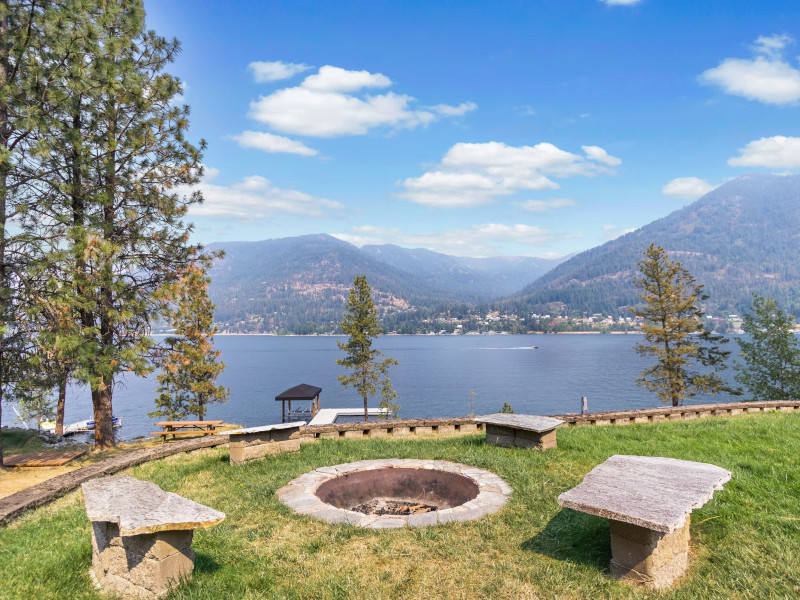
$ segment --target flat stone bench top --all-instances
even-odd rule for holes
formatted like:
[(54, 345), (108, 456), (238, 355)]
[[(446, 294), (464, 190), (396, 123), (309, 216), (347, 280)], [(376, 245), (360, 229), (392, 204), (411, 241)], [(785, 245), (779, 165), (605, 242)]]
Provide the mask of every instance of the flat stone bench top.
[(684, 526), (687, 518), (693, 509), (702, 507), (731, 477), (730, 471), (714, 465), (669, 458), (620, 455), (614, 455), (588, 473), (581, 484), (559, 496), (558, 503), (564, 507), (666, 533), (670, 533)]
[(121, 537), (175, 530), (185, 530), (209, 527), (219, 523), (225, 518), (225, 514), (211, 508), (162, 489), (154, 483), (123, 475), (92, 480), (82, 484), (87, 517), (91, 522), (99, 521), (112, 522), (118, 524)]
[(294, 428), (299, 429), (299, 427), (307, 425), (305, 421), (294, 422), (268, 425), (247, 428), (236, 430), (232, 430), (220, 432), (219, 435), (241, 435), (246, 434), (268, 432), (268, 431)]
[(540, 433), (546, 432), (554, 429), (565, 422), (558, 419), (548, 417), (533, 415), (515, 414), (498, 413), (473, 418), (476, 422), (490, 424)]

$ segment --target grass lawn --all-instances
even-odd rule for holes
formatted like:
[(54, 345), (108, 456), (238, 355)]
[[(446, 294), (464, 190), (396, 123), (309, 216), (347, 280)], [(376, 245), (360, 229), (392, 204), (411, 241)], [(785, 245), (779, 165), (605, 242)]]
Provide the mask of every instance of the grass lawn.
[[(192, 580), (169, 593), (169, 599), (343, 598), (366, 599), (418, 598), (587, 599), (614, 598), (737, 599), (800, 598), (800, 414), (780, 413), (618, 427), (584, 427), (559, 429), (558, 448), (544, 453), (487, 446), (482, 435), (428, 440), (327, 440), (303, 446), (299, 453), (278, 455), (242, 466), (230, 467), (225, 447), (174, 457), (130, 469), (129, 473), (227, 513), (224, 523), (195, 533), (196, 568)], [(692, 555), (689, 573), (674, 589), (664, 592), (648, 591), (609, 579), (609, 532), (606, 520), (558, 507), (556, 497), (579, 482), (590, 469), (614, 454), (665, 456), (716, 464), (733, 471), (733, 479), (705, 507), (692, 513)], [(388, 457), (441, 459), (470, 464), (499, 474), (514, 488), (511, 500), (500, 512), (479, 520), (425, 528), (375, 531), (325, 523), (294, 514), (276, 499), (274, 492), (292, 478), (323, 465)], [(0, 529), (0, 598), (103, 598), (92, 586), (87, 573), (91, 562), (90, 528), (79, 491)]]

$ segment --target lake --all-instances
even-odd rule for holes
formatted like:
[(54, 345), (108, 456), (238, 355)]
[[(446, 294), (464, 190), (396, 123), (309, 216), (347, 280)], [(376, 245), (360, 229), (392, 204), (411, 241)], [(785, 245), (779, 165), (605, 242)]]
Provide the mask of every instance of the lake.
[[(660, 406), (655, 395), (635, 385), (635, 379), (649, 360), (638, 356), (632, 348), (642, 335), (559, 334), (545, 335), (382, 336), (375, 341), (375, 346), (400, 363), (390, 371), (402, 418), (463, 416), (469, 413), (469, 390), (475, 391), (474, 414), (496, 413), (507, 401), (517, 413), (550, 414), (580, 411), (580, 398), (587, 395), (590, 412)], [(214, 339), (227, 368), (218, 381), (230, 388), (230, 399), (226, 404), (210, 406), (206, 417), (249, 426), (280, 422), (282, 405), (273, 398), (282, 391), (302, 382), (322, 388), (321, 408), (362, 407), (363, 402), (352, 389), (345, 390), (336, 377), (345, 371), (333, 362), (343, 355), (335, 343), (345, 337), (289, 337), (234, 335), (218, 336)], [(154, 409), (155, 375), (147, 378), (130, 377), (118, 383), (114, 392), (114, 414), (123, 418), (120, 438), (131, 439), (156, 430), (147, 414)], [(91, 417), (91, 397), (85, 387), (73, 386), (68, 393), (65, 424)], [(734, 401), (730, 395), (696, 397), (691, 403)], [(3, 425), (13, 425), (15, 416), (10, 406), (3, 406)], [(733, 341), (728, 347), (734, 356), (739, 348)], [(732, 379), (732, 367), (725, 374)], [(369, 406), (378, 406), (377, 397)]]

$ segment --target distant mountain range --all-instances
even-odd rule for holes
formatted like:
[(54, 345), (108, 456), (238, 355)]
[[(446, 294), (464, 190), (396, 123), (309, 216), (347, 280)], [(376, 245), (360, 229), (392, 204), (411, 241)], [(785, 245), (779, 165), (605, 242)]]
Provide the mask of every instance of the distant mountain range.
[(260, 241), (211, 244), (208, 248), (225, 250), (226, 256), (213, 267), (210, 295), (217, 307), (216, 320), (228, 331), (264, 332), (283, 331), (300, 333), (333, 329), (341, 317), (350, 286), (356, 275), (367, 275), (382, 317), (394, 313), (411, 320), (435, 316), (444, 309), (460, 315), (492, 309), (524, 315), (532, 313), (599, 313), (628, 315), (627, 307), (640, 302), (632, 282), (644, 249), (651, 243), (662, 246), (694, 275), (709, 295), (706, 312), (743, 312), (750, 304), (754, 292), (774, 297), (784, 309), (800, 313), (800, 176), (746, 175), (724, 184), (701, 199), (631, 233), (580, 254), (559, 260), (524, 257), (469, 258), (450, 256), (423, 249), (408, 249), (393, 245), (355, 246), (325, 234)]
[(225, 258), (214, 265), (209, 295), (216, 305), (216, 320), (227, 330), (256, 331), (274, 331), (280, 329), (299, 332), (315, 329), (311, 325), (334, 324), (340, 320), (352, 281), (358, 275), (366, 275), (376, 297), (376, 304), (381, 313), (404, 311), (411, 308), (432, 310), (445, 305), (488, 302), (517, 291), (562, 261), (527, 257), (472, 258), (454, 257), (422, 249), (407, 249), (391, 245), (357, 247), (328, 235), (320, 234), (253, 242), (234, 242), (211, 244), (208, 249), (225, 251)]
[(626, 307), (640, 302), (632, 282), (644, 249), (651, 243), (664, 247), (672, 259), (679, 260), (704, 288), (709, 297), (707, 307), (709, 312), (726, 311), (740, 313), (750, 306), (753, 293), (771, 296), (785, 309), (800, 313), (800, 176), (751, 174), (742, 176), (723, 185), (693, 203), (633, 232), (575, 256), (561, 264), (503, 303), (517, 311), (551, 311), (560, 308), (591, 313), (627, 313)]

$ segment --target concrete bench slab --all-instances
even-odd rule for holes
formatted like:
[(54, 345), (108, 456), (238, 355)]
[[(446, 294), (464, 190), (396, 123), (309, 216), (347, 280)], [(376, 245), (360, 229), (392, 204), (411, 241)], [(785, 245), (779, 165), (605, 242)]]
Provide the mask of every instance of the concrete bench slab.
[(485, 424), (487, 443), (504, 447), (518, 447), (530, 449), (544, 450), (556, 447), (557, 442), (555, 429), (565, 422), (555, 418), (533, 415), (497, 413), (489, 415), (475, 417), (475, 422)]
[(581, 484), (559, 496), (558, 502), (561, 506), (610, 519), (612, 557), (610, 570), (614, 576), (639, 582), (659, 589), (669, 587), (685, 570), (688, 563), (689, 521), (691, 511), (702, 506), (732, 477), (730, 472), (718, 466), (670, 458), (614, 455), (588, 473)]
[(230, 442), (229, 447), (231, 464), (239, 464), (262, 458), (269, 455), (292, 451), (299, 451), (300, 447), (299, 431), (301, 427), (305, 425), (305, 421), (267, 425), (223, 432), (219, 434), (229, 436)]
[(170, 588), (191, 575), (194, 565), (194, 556), (191, 547), (194, 529), (209, 527), (224, 520), (225, 514), (170, 492), (166, 492), (153, 483), (122, 475), (89, 481), (82, 485), (87, 516), (92, 523), (92, 537), (93, 559), (90, 574), (98, 586), (106, 592), (137, 598), (153, 598), (165, 594)]

